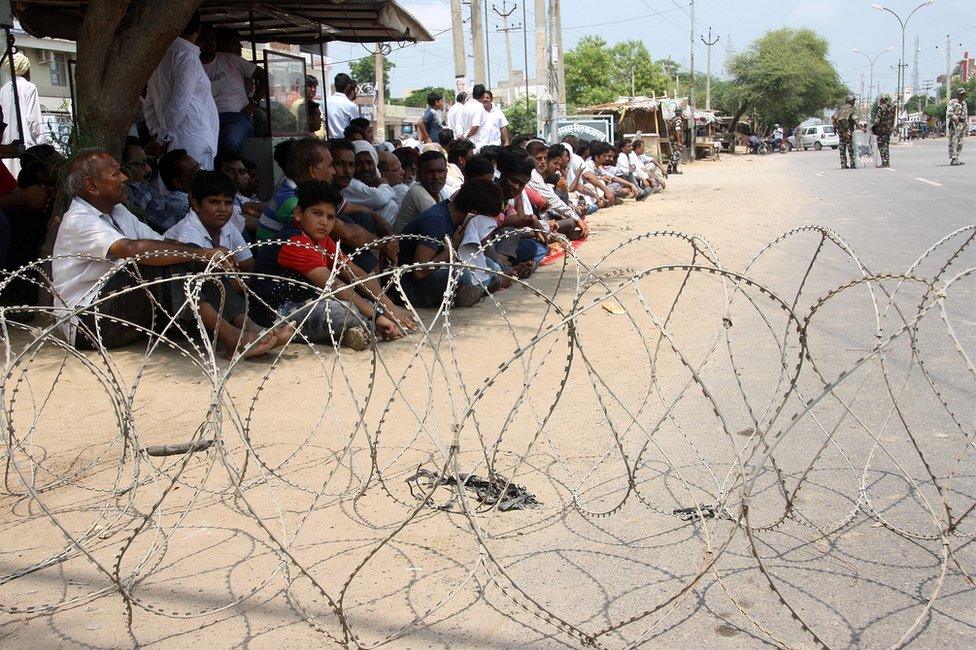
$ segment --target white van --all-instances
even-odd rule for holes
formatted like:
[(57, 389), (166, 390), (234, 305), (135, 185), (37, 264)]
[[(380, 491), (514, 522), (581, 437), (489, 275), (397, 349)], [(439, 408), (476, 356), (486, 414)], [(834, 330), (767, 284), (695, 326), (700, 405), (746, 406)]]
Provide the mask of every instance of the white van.
[(836, 149), (839, 147), (839, 137), (832, 125), (818, 125), (806, 127), (801, 136), (802, 141), (801, 144), (803, 150), (807, 150), (811, 147), (818, 151), (827, 146)]

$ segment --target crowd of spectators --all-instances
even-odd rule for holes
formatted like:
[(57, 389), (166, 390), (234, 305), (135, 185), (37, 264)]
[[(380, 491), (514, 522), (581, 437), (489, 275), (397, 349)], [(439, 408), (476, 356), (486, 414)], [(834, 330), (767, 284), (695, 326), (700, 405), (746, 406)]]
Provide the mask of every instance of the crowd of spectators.
[[(123, 346), (163, 322), (191, 328), (200, 321), (229, 354), (261, 355), (286, 342), (299, 327), (306, 340), (364, 350), (371, 339), (396, 339), (415, 327), (415, 308), (432, 308), (449, 301), (454, 308), (468, 308), (534, 272), (542, 260), (566, 241), (587, 238), (591, 216), (631, 198), (641, 201), (666, 187), (666, 170), (635, 141), (587, 142), (568, 136), (553, 146), (533, 136), (511, 137), (508, 123), (485, 86), (475, 85), (471, 97), (458, 94), (442, 125), (443, 96), (431, 94), (417, 142), (374, 142), (373, 124), (360, 116), (355, 104), (355, 81), (340, 73), (326, 108), (330, 140), (308, 135), (277, 143), (273, 157), (281, 179), (266, 202), (258, 198), (258, 167), (239, 153), (241, 143), (255, 131), (256, 100), (265, 87), (260, 69), (242, 59), (237, 34), (206, 29), (195, 18), (171, 47), (150, 80), (145, 101), (146, 129), (134, 129), (118, 159), (104, 149), (82, 149), (67, 166), (63, 184), (71, 200), (54, 239), (51, 277), (56, 307), (65, 309), (63, 332), (76, 347)], [(60, 154), (43, 144), (26, 150), (18, 179), (0, 177), (0, 253), (7, 271), (39, 259), (50, 222)], [(2, 299), (8, 304), (36, 304), (39, 282), (24, 281), (7, 286)], [(208, 276), (188, 310), (185, 283), (170, 280), (210, 267), (227, 272)], [(406, 266), (397, 289), (381, 286), (376, 278), (399, 266)], [(298, 110), (312, 116), (312, 96), (305, 96)], [(443, 265), (453, 254), (465, 266)], [(332, 287), (331, 299), (321, 298), (323, 287)], [(161, 308), (172, 318), (157, 318)]]

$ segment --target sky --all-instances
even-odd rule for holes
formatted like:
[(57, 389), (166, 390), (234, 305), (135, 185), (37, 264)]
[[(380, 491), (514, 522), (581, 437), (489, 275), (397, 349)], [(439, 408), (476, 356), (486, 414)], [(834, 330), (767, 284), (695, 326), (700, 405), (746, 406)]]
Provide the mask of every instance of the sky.
[[(894, 15), (871, 8), (872, 0), (695, 0), (696, 37), (695, 70), (705, 71), (706, 47), (698, 37), (710, 27), (721, 40), (713, 48), (713, 73), (722, 75), (728, 45), (740, 52), (764, 32), (782, 27), (808, 27), (823, 35), (830, 44), (830, 58), (847, 85), (859, 93), (862, 74), (867, 87), (870, 64), (864, 56), (850, 52), (855, 47), (874, 57), (892, 45), (895, 49), (880, 56), (874, 67), (875, 82), (886, 92), (893, 92), (896, 85), (896, 65), (901, 51), (901, 29)], [(562, 0), (563, 48), (570, 49), (585, 35), (598, 35), (611, 44), (633, 38), (644, 42), (655, 59), (674, 58), (687, 70), (690, 51), (690, 0), (617, 0), (609, 4), (595, 0)], [(435, 42), (396, 47), (389, 57), (397, 65), (391, 74), (391, 95), (400, 98), (404, 90), (433, 86), (453, 87), (454, 71), (450, 25), (450, 0), (397, 0), (435, 36)], [(914, 38), (919, 35), (919, 85), (945, 72), (946, 35), (950, 36), (954, 64), (966, 49), (976, 56), (976, 0), (937, 0), (934, 4), (920, 8), (910, 20), (906, 32), (907, 83), (911, 84)], [(492, 82), (507, 78), (503, 34), (495, 31), (502, 19), (490, 12), (488, 46)], [(336, 73), (347, 70), (347, 61), (369, 55), (363, 44), (332, 43), (328, 53)], [(534, 75), (534, 0), (528, 0), (526, 14), (529, 31), (529, 71)], [(886, 0), (883, 4), (904, 17), (924, 0)], [(511, 31), (514, 69), (523, 68), (522, 31)], [(472, 72), (470, 23), (465, 22), (468, 77)], [(507, 8), (517, 5), (511, 20), (522, 23), (523, 1), (506, 0)], [(485, 0), (491, 6), (503, 10), (502, 0)], [(468, 4), (462, 9), (467, 19)]]

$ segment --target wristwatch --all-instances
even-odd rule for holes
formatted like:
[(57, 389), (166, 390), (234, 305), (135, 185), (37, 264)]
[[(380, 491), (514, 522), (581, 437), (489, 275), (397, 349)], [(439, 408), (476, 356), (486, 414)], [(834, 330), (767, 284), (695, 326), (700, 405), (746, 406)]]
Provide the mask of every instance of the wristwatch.
[(379, 304), (375, 304), (373, 310), (374, 318), (378, 318), (382, 316), (385, 316), (387, 312), (383, 306)]

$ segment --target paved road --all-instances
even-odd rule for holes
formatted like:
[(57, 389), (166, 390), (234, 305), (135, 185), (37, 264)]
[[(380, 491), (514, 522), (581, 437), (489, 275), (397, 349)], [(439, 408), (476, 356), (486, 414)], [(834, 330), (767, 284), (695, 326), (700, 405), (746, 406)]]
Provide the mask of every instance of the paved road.
[(914, 261), (916, 255), (943, 236), (956, 229), (974, 223), (976, 203), (976, 158), (973, 154), (976, 140), (969, 138), (961, 158), (968, 164), (958, 167), (948, 166), (946, 139), (922, 141), (892, 146), (892, 167), (888, 169), (865, 168), (854, 170), (840, 170), (838, 152), (832, 150), (796, 152), (786, 155), (789, 167), (802, 187), (819, 199), (800, 208), (798, 223), (817, 223), (831, 227), (843, 235), (860, 255), (869, 260), (884, 260), (887, 271), (906, 267)]

